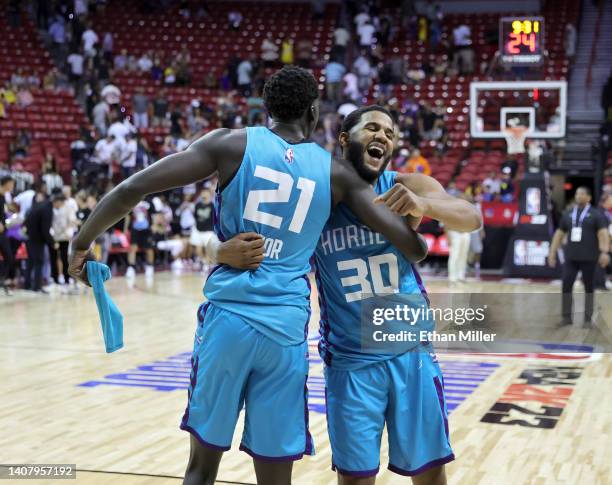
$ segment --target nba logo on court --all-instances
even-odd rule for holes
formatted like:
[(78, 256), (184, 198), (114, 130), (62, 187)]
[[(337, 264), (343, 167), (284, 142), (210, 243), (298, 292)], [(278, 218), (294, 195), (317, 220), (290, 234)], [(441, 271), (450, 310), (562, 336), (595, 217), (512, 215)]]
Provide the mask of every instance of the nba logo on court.
[(288, 164), (292, 164), (294, 159), (294, 153), (292, 148), (288, 148), (286, 151), (284, 159)]

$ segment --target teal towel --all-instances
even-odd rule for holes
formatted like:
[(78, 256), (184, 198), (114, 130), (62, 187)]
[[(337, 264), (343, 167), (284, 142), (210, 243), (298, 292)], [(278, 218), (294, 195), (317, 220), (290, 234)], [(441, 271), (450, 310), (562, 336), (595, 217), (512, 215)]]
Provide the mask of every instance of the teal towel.
[(104, 282), (111, 278), (111, 274), (110, 269), (107, 265), (93, 261), (87, 261), (87, 273), (89, 281), (92, 286), (100, 318), (107, 353), (111, 353), (123, 347), (123, 317), (122, 315), (104, 288)]

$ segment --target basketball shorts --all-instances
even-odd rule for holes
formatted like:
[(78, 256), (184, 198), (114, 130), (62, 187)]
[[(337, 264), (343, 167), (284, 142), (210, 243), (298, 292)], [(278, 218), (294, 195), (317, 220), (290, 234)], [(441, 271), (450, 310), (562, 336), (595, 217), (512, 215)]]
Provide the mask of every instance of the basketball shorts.
[(139, 230), (133, 229), (131, 232), (131, 245), (136, 246), (141, 249), (151, 249), (154, 247), (154, 243), (152, 233), (150, 229)]
[(373, 363), (356, 370), (344, 371), (326, 368), (326, 392), (328, 428), (332, 450), (332, 468), (347, 476), (364, 477), (374, 476), (379, 472), (381, 439), (385, 423), (387, 427), (389, 450), (389, 470), (404, 476), (413, 476), (454, 460), (454, 455), (450, 446), (446, 406), (443, 388), (443, 378), (434, 354), (426, 351), (406, 352), (390, 360)]
[(299, 459), (306, 454), (315, 454), (308, 426), (307, 388), (308, 356), (307, 342), (292, 346), (282, 346), (258, 332), (241, 317), (206, 302), (198, 310), (198, 322), (195, 337), (187, 407), (180, 426), (184, 430), (189, 431), (202, 445), (221, 451), (229, 450), (240, 410), (245, 409), (245, 423), (240, 449), (257, 459), (273, 461), (290, 461)]
[(205, 247), (208, 242), (214, 235), (214, 231), (200, 231), (194, 226), (191, 231), (190, 238), (190, 244), (197, 247)]

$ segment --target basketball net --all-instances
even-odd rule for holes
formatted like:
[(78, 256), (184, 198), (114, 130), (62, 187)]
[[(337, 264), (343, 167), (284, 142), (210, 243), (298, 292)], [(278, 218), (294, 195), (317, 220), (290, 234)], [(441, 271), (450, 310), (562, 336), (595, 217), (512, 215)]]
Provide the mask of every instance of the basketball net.
[(507, 154), (520, 154), (525, 153), (525, 141), (529, 127), (521, 126), (515, 127), (508, 127), (504, 129), (504, 136), (507, 143)]

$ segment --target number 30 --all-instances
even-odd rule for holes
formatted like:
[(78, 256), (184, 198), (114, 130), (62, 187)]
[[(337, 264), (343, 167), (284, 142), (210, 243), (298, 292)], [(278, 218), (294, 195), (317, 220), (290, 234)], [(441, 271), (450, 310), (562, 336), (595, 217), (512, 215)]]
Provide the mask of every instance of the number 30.
[[(260, 190), (251, 190), (248, 195), (243, 214), (244, 219), (270, 226), (279, 229), (283, 221), (282, 217), (259, 210), (259, 203), (288, 203), (293, 188), (294, 180), (289, 174), (257, 165), (254, 173), (255, 177), (261, 178), (278, 184), (278, 189)], [(314, 193), (316, 182), (299, 176), (296, 189), (300, 190), (300, 195), (288, 230), (299, 234), (304, 224)]]

